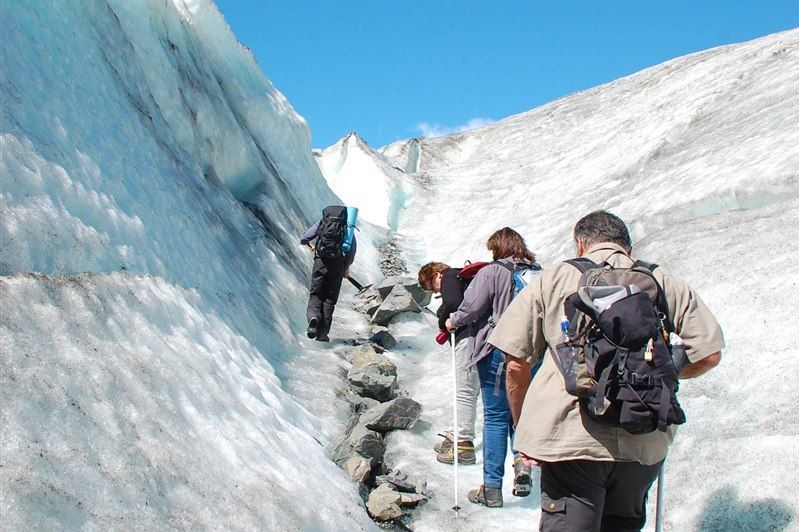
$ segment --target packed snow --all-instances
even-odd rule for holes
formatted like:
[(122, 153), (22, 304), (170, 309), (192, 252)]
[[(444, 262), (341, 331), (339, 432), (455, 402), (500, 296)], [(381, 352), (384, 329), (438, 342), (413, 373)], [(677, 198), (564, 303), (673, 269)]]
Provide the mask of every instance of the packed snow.
[[(358, 256), (352, 274), (364, 284), (380, 280), (378, 245), (397, 242), (411, 271), (433, 258), (451, 263), (487, 258), (484, 242), (494, 230), (507, 224), (523, 233), (546, 266), (570, 255), (570, 228), (583, 213), (607, 207), (631, 223), (638, 256), (664, 264), (695, 286), (723, 325), (728, 345), (721, 366), (705, 378), (684, 382), (680, 394), (690, 422), (680, 430), (666, 467), (666, 529), (796, 529), (799, 504), (790, 472), (799, 470), (799, 433), (789, 376), (799, 369), (789, 344), (796, 284), (799, 154), (799, 30), (685, 57), (473, 131), (447, 137), (404, 141), (376, 150), (354, 134), (313, 156), (309, 128), (236, 39), (210, 0), (75, 1), (0, 1), (2, 27), (0, 285), (1, 420), (0, 507), (3, 529), (150, 528), (353, 530), (373, 528), (354, 484), (331, 462), (325, 449), (347, 420), (347, 404), (339, 397), (347, 367), (341, 355), (351, 341), (368, 335), (368, 323), (348, 305), (355, 289), (345, 284), (328, 346), (304, 338), (309, 256), (297, 239), (327, 204), (343, 202), (361, 208)], [(505, 484), (505, 509), (491, 510), (466, 503), (465, 492), (481, 483), (481, 465), (461, 467), (459, 516), (452, 512), (452, 467), (437, 463), (431, 447), (450, 419), (448, 351), (434, 344), (435, 322), (429, 314), (403, 315), (390, 326), (400, 344), (387, 355), (399, 366), (399, 385), (425, 407), (416, 428), (389, 436), (388, 465), (426, 477), (431, 500), (408, 523), (414, 530), (534, 529), (538, 519), (538, 496), (516, 499)]]

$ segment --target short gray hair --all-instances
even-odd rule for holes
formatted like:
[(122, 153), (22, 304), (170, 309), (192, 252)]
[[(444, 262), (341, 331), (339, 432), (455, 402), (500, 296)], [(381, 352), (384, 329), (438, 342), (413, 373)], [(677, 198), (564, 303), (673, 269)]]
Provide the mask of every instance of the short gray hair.
[(591, 213), (585, 216), (578, 221), (574, 228), (574, 238), (584, 240), (586, 246), (590, 246), (598, 243), (609, 242), (615, 243), (623, 247), (629, 251), (632, 247), (631, 238), (627, 227), (623, 221), (615, 215), (606, 211), (600, 210)]

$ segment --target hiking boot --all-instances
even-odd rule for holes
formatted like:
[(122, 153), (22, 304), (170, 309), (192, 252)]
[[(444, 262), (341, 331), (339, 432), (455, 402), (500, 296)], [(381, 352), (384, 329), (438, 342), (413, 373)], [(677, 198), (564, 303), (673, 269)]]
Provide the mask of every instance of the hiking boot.
[[(458, 445), (458, 460), (459, 464), (468, 465), (476, 464), (476, 458), (474, 445), (472, 441), (461, 441)], [(450, 442), (450, 446), (437, 454), (436, 458), (439, 462), (447, 464), (454, 464), (454, 446)]]
[(452, 440), (448, 437), (442, 434), (438, 435), (443, 436), (443, 440), (435, 444), (433, 448), (436, 453), (442, 453), (446, 452), (452, 448), (453, 444)]
[(502, 507), (503, 503), (502, 492), (500, 488), (489, 488), (482, 485), (477, 489), (468, 492), (467, 496), (470, 502), (484, 505), (490, 508)]
[(514, 462), (514, 478), (513, 495), (520, 497), (525, 497), (529, 495), (532, 489), (531, 474), (531, 467), (525, 464), (521, 458), (516, 458)]
[(318, 325), (318, 319), (314, 317), (309, 320), (307, 330), (307, 335), (309, 339), (315, 339), (317, 335)]
[(326, 335), (318, 335), (315, 339), (320, 342), (329, 342), (330, 340), (330, 338)]

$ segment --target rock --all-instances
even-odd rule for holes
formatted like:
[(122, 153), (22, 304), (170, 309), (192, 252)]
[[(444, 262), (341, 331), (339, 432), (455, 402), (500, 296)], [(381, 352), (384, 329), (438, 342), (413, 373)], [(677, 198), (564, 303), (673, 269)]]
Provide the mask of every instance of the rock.
[(367, 428), (363, 425), (357, 425), (349, 435), (348, 440), (350, 447), (356, 451), (361, 455), (371, 458), (378, 462), (382, 461), (385, 450), (385, 443), (382, 435)]
[(424, 495), (413, 493), (400, 493), (401, 498), (400, 505), (404, 507), (414, 507), (427, 502), (428, 498)]
[(378, 353), (374, 347), (368, 344), (364, 344), (355, 349), (355, 354), (352, 361), (353, 369), (360, 369), (372, 364), (377, 364), (381, 372), (386, 375), (396, 375), (397, 366), (386, 357)]
[[(376, 363), (372, 363), (360, 368), (353, 367), (347, 374), (347, 378), (350, 384), (358, 394), (383, 402), (390, 400), (395, 396), (397, 384), (397, 378), (395, 374), (391, 374), (386, 372), (384, 367)], [(393, 373), (397, 373), (395, 367)]]
[(369, 513), (375, 520), (382, 521), (388, 521), (398, 519), (403, 516), (403, 512), (399, 505), (402, 499), (400, 494), (384, 484), (372, 491), (366, 504)]
[(420, 313), (422, 309), (416, 302), (410, 293), (402, 285), (396, 285), (382, 303), (372, 316), (371, 321), (374, 324), (386, 326), (395, 315), (409, 311)]
[(350, 404), (351, 411), (357, 414), (361, 414), (374, 407), (380, 404), (377, 400), (352, 393), (347, 393), (344, 397)]
[(397, 491), (407, 493), (415, 493), (416, 489), (415, 485), (402, 479), (396, 478), (390, 475), (381, 475), (376, 478), (376, 482), (378, 486), (384, 484), (389, 484), (393, 486)]
[(420, 416), (422, 409), (421, 405), (415, 401), (407, 397), (400, 397), (389, 402), (379, 405), (362, 416), (361, 421), (368, 429), (383, 433), (393, 430), (409, 428), (413, 426)]
[(370, 476), (374, 462), (371, 458), (360, 456), (356, 454), (344, 460), (340, 466), (350, 478), (359, 483), (366, 483)]
[(390, 333), (387, 328), (379, 326), (373, 327), (373, 334), (369, 337), (368, 341), (378, 345), (387, 350), (393, 349), (397, 343), (396, 339)]
[(382, 298), (376, 289), (370, 289), (365, 292), (355, 295), (352, 304), (353, 308), (361, 312), (368, 312), (368, 309), (372, 307), (377, 308), (382, 301)]
[(393, 287), (399, 285), (406, 289), (412, 296), (415, 302), (421, 306), (424, 307), (430, 304), (432, 297), (432, 292), (426, 291), (421, 287), (416, 279), (409, 277), (391, 276), (393, 277), (387, 277), (376, 287), (381, 298), (386, 299), (393, 289)]
[(416, 493), (421, 494), (425, 494), (427, 490), (427, 483), (424, 479), (419, 476), (409, 476), (405, 481), (409, 483), (414, 485)]
[(365, 311), (368, 316), (373, 317), (373, 316), (383, 303), (383, 299), (377, 299), (367, 304)]

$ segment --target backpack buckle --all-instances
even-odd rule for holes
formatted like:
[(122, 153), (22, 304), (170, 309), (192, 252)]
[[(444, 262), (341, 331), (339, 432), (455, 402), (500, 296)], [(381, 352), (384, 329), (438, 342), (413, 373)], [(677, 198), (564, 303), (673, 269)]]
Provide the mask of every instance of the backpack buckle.
[(643, 375), (635, 373), (630, 373), (628, 377), (629, 382), (633, 386), (643, 386), (648, 388), (652, 388), (655, 384), (655, 380), (653, 376), (649, 374)]

